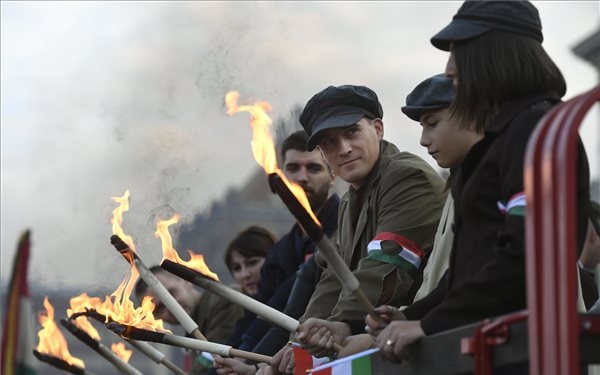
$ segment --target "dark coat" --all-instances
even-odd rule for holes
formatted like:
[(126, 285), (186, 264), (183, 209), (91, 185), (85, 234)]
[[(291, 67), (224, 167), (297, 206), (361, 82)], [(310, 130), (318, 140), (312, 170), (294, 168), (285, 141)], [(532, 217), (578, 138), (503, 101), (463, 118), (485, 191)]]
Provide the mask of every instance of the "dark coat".
[[(529, 139), (540, 118), (560, 99), (553, 95), (540, 95), (513, 100), (507, 103), (486, 130), (484, 138), (469, 151), (453, 182), (451, 190), (455, 203), (455, 238), (450, 260), (450, 269), (436, 289), (426, 297), (404, 310), (406, 317), (411, 320), (421, 319), (421, 326), (427, 335), (462, 325), (526, 308), (525, 245), (525, 218), (522, 210), (521, 215), (502, 212), (499, 205), (506, 204), (514, 196), (524, 191), (523, 175), (524, 157)], [(577, 209), (579, 250), (582, 246), (586, 234), (589, 194), (589, 170), (586, 155), (581, 142), (579, 141)]]
[[(293, 286), (297, 270), (315, 252), (315, 245), (303, 232), (298, 224), (294, 224), (291, 230), (278, 241), (270, 251), (261, 270), (261, 278), (258, 285), (258, 292), (256, 299), (280, 311), (284, 310)], [(248, 313), (244, 318), (247, 325), (246, 329), (241, 336), (240, 350), (252, 351), (255, 345), (261, 340), (272, 326), (261, 319), (255, 319), (255, 314)], [(334, 193), (325, 203), (317, 214), (325, 235), (330, 236), (335, 233), (337, 226), (337, 215), (340, 198)]]

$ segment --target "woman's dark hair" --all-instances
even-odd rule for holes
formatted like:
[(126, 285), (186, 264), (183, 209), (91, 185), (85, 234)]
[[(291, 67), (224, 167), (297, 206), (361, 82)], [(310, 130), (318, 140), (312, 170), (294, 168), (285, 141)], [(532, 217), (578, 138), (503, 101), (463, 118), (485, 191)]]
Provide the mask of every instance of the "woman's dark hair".
[(276, 236), (268, 230), (259, 226), (251, 226), (238, 233), (236, 236), (229, 244), (226, 249), (224, 256), (224, 261), (230, 272), (232, 271), (231, 264), (233, 251), (235, 251), (242, 256), (246, 258), (258, 256), (261, 257), (266, 257), (267, 254), (276, 241)]
[(450, 107), (451, 115), (461, 124), (468, 126), (475, 123), (475, 131), (483, 132), (504, 103), (511, 99), (534, 94), (553, 93), (562, 97), (566, 91), (566, 83), (562, 74), (538, 41), (531, 38), (499, 30), (492, 30), (480, 36), (466, 41), (455, 41), (452, 51), (455, 60), (457, 84), (455, 99)]

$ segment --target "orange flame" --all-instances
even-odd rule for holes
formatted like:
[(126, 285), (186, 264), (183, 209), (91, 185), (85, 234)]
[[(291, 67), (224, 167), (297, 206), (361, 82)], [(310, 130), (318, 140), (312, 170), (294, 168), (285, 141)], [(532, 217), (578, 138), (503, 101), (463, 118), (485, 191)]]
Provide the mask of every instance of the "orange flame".
[(135, 251), (135, 246), (133, 240), (131, 236), (125, 234), (121, 226), (123, 221), (123, 212), (129, 211), (129, 190), (127, 190), (122, 197), (111, 197), (112, 201), (119, 203), (119, 207), (115, 208), (112, 212), (114, 217), (111, 220), (112, 226), (112, 230), (113, 234), (118, 235), (124, 243), (125, 242), (129, 247), (129, 248)]
[[(86, 293), (82, 293), (80, 296), (74, 297), (70, 299), (69, 303), (71, 308), (66, 309), (67, 317), (71, 317), (73, 313), (81, 312), (85, 312), (86, 308), (91, 309), (101, 305), (100, 299), (96, 297), (92, 298), (88, 297)], [(100, 341), (100, 336), (98, 332), (89, 321), (86, 316), (81, 316), (71, 321), (77, 326), (77, 327), (87, 333), (91, 337), (96, 340)]]
[[(90, 298), (86, 293), (82, 293), (81, 295), (74, 297), (69, 301), (71, 308), (67, 309), (67, 316), (70, 316), (75, 313), (79, 312), (83, 312), (87, 309), (94, 309), (98, 312), (102, 311), (106, 312), (107, 306), (97, 297)], [(98, 341), (100, 341), (100, 336), (98, 332), (90, 322), (86, 316), (79, 316), (77, 319), (71, 320), (78, 328), (86, 332), (89, 336)], [(116, 343), (111, 345), (111, 350), (127, 363), (132, 354), (132, 351), (126, 349), (124, 343)], [(112, 301), (107, 297), (107, 303), (112, 303)]]
[[(91, 298), (85, 293), (71, 299), (70, 304), (71, 308), (67, 310), (68, 317), (75, 313), (84, 312), (88, 309), (93, 309), (100, 314), (106, 316), (107, 321), (113, 320), (122, 324), (133, 326), (144, 329), (155, 331), (170, 332), (164, 328), (162, 319), (154, 319), (153, 313), (155, 306), (152, 302), (152, 298), (148, 296), (144, 298), (140, 307), (135, 308), (130, 296), (139, 277), (139, 273), (135, 265), (130, 268), (131, 271), (117, 288), (110, 296), (106, 296), (103, 301), (99, 298), (95, 297)], [(128, 201), (129, 195), (129, 190), (121, 197), (111, 197), (112, 200), (119, 203), (119, 207), (113, 210), (113, 217), (111, 221), (113, 225), (113, 234), (117, 235), (134, 251), (134, 246), (132, 238), (125, 234), (121, 226), (123, 219), (123, 212), (128, 211), (129, 207)], [(95, 338), (99, 338), (99, 334), (84, 316), (75, 320), (78, 327), (83, 329)]]
[(130, 350), (126, 349), (124, 343), (120, 342), (118, 343), (113, 343), (111, 346), (111, 350), (125, 362), (127, 363), (132, 355), (134, 353)]
[(157, 229), (155, 233), (155, 237), (160, 237), (163, 251), (163, 258), (161, 262), (167, 259), (197, 271), (204, 275), (217, 281), (219, 281), (218, 275), (212, 272), (206, 264), (202, 255), (193, 253), (191, 250), (186, 250), (190, 256), (190, 261), (185, 261), (180, 258), (177, 252), (172, 245), (172, 239), (168, 229), (169, 225), (176, 224), (179, 220), (181, 215), (175, 214), (171, 219), (157, 222)]
[(231, 116), (240, 112), (250, 112), (250, 125), (253, 131), (253, 138), (251, 142), (252, 151), (255, 159), (260, 166), (264, 169), (267, 174), (277, 173), (309, 214), (315, 223), (320, 226), (320, 223), (316, 216), (313, 212), (305, 192), (302, 187), (295, 183), (288, 180), (280, 169), (277, 167), (276, 154), (273, 138), (271, 131), (272, 121), (266, 112), (270, 112), (271, 108), (270, 104), (262, 101), (258, 101), (253, 105), (246, 105), (238, 106), (237, 102), (240, 95), (238, 91), (231, 91), (226, 94), (225, 103), (228, 109), (227, 114)]
[(38, 322), (42, 325), (42, 329), (38, 333), (39, 343), (36, 349), (40, 353), (52, 356), (61, 359), (74, 366), (85, 368), (83, 360), (72, 356), (69, 352), (66, 339), (58, 328), (54, 320), (54, 309), (46, 296), (43, 303), (47, 313), (40, 312), (38, 315)]

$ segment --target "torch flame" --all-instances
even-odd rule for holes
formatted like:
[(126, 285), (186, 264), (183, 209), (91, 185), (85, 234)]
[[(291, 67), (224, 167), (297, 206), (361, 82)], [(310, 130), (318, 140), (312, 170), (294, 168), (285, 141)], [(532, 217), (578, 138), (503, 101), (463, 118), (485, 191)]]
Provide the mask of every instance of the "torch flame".
[[(105, 316), (107, 322), (111, 320), (127, 325), (154, 331), (171, 332), (164, 328), (162, 319), (155, 319), (153, 313), (155, 306), (152, 302), (152, 298), (148, 296), (144, 297), (141, 307), (135, 308), (131, 296), (132, 291), (139, 276), (135, 263), (130, 269), (131, 271), (111, 295), (105, 297), (104, 301), (96, 297), (91, 298), (85, 293), (70, 300), (70, 307), (67, 311), (68, 316), (77, 313), (85, 312), (92, 309)], [(113, 234), (117, 235), (134, 251), (134, 246), (132, 238), (125, 234), (121, 226), (123, 219), (123, 212), (128, 211), (129, 207), (128, 201), (129, 192), (128, 189), (122, 197), (111, 197), (112, 200), (119, 203), (119, 207), (113, 210), (113, 217), (111, 221), (113, 225)], [(99, 339), (99, 334), (85, 317), (80, 317), (75, 320), (77, 326), (84, 330), (94, 338)]]
[(118, 235), (129, 247), (131, 249), (135, 252), (135, 246), (133, 240), (131, 236), (125, 234), (121, 226), (123, 221), (123, 212), (129, 211), (129, 190), (127, 189), (122, 197), (111, 197), (112, 201), (119, 203), (119, 207), (115, 208), (112, 212), (114, 217), (111, 220), (112, 226), (112, 230), (113, 234)]
[(272, 121), (266, 112), (270, 112), (271, 108), (270, 104), (262, 101), (258, 101), (253, 105), (246, 105), (238, 106), (237, 102), (240, 95), (238, 91), (231, 91), (226, 94), (225, 103), (228, 109), (227, 114), (231, 116), (240, 112), (250, 112), (250, 125), (253, 131), (253, 137), (251, 144), (254, 157), (258, 164), (264, 169), (267, 174), (277, 173), (309, 214), (313, 220), (317, 225), (322, 226), (313, 212), (305, 192), (302, 187), (295, 183), (288, 180), (280, 169), (277, 167), (276, 154), (273, 138), (271, 131)]
[(129, 362), (129, 360), (133, 353), (131, 350), (126, 349), (124, 343), (120, 342), (118, 343), (113, 343), (111, 346), (111, 350), (125, 362)]
[(72, 356), (69, 352), (66, 339), (58, 328), (54, 319), (54, 309), (46, 296), (43, 303), (47, 313), (38, 313), (38, 320), (42, 326), (42, 328), (38, 333), (39, 343), (36, 349), (38, 352), (61, 359), (74, 366), (85, 368), (83, 360)]
[[(108, 322), (111, 319), (120, 323), (148, 330), (171, 332), (164, 328), (162, 319), (155, 319), (153, 313), (155, 306), (152, 302), (152, 297), (147, 296), (143, 299), (141, 307), (135, 308), (131, 298), (132, 291), (139, 277), (139, 272), (132, 262), (131, 273), (127, 275), (116, 291), (111, 294), (112, 298), (106, 297), (105, 302), (95, 309), (100, 313), (106, 316)], [(125, 234), (121, 226), (123, 219), (123, 212), (128, 211), (129, 207), (129, 190), (127, 190), (122, 197), (112, 197), (111, 199), (120, 205), (113, 210), (113, 217), (111, 221), (113, 225), (113, 234), (118, 235), (129, 247), (132, 251), (136, 250), (131, 236)]]
[(172, 247), (172, 239), (168, 229), (169, 225), (176, 224), (179, 220), (181, 215), (175, 214), (171, 219), (158, 222), (155, 237), (160, 237), (163, 251), (163, 258), (161, 262), (167, 259), (199, 272), (204, 275), (217, 281), (219, 280), (218, 275), (212, 272), (206, 264), (202, 255), (193, 253), (191, 250), (186, 250), (190, 256), (190, 261), (185, 261), (179, 257), (178, 252)]
[[(80, 312), (84, 312), (88, 309), (95, 309), (102, 304), (101, 300), (97, 297), (91, 298), (85, 293), (83, 293), (79, 296), (71, 298), (69, 302), (70, 306), (66, 311), (69, 318), (74, 314)], [(100, 336), (98, 331), (93, 326), (85, 316), (81, 316), (76, 319), (73, 319), (72, 322), (80, 329), (87, 333), (89, 336), (98, 341), (100, 340)]]

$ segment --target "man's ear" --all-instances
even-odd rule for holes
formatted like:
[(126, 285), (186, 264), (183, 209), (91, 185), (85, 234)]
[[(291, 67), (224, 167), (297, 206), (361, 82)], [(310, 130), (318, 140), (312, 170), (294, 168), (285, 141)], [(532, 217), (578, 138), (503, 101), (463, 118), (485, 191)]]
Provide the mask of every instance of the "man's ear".
[(384, 133), (384, 124), (382, 120), (383, 119), (377, 118), (372, 122), (379, 140), (383, 139)]

